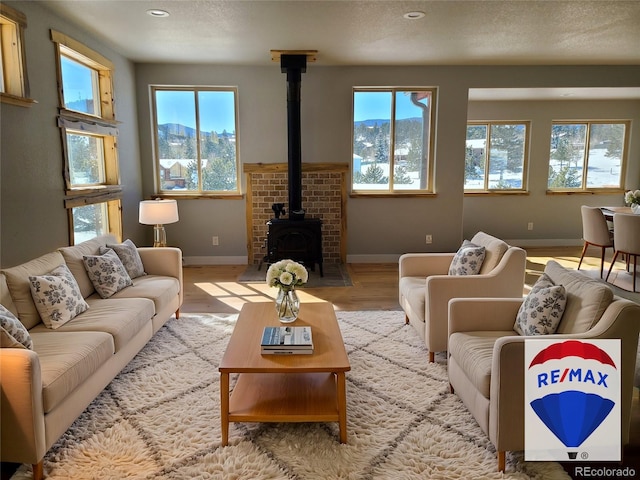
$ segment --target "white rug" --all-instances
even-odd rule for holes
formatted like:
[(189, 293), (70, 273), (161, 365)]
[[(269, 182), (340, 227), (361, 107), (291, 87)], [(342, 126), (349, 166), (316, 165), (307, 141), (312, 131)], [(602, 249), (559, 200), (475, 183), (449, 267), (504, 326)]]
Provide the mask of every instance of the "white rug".
[[(230, 446), (220, 447), (219, 388), (217, 366), (234, 326), (235, 316), (185, 314), (178, 320), (172, 320), (158, 332), (147, 346), (90, 406), (46, 455), (44, 463), (45, 474), (50, 480), (67, 479), (297, 479), (447, 479), (570, 479), (556, 462), (523, 462), (521, 454), (508, 453), (506, 474), (497, 473), (496, 451), (458, 398), (450, 393), (443, 354), (434, 364), (429, 364), (426, 349), (411, 327), (404, 324), (404, 314), (397, 311), (365, 311), (361, 312), (337, 312), (352, 368), (347, 375), (348, 414), (348, 444), (339, 444), (337, 423), (284, 424), (230, 424)], [(28, 478), (30, 466), (22, 465), (12, 479)]]

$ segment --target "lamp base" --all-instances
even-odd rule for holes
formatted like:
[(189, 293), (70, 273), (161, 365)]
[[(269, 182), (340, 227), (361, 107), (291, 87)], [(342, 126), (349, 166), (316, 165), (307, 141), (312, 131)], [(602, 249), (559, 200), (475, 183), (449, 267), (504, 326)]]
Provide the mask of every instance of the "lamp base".
[(158, 224), (154, 226), (154, 242), (153, 247), (167, 247), (166, 240), (166, 233), (165, 229), (163, 225)]

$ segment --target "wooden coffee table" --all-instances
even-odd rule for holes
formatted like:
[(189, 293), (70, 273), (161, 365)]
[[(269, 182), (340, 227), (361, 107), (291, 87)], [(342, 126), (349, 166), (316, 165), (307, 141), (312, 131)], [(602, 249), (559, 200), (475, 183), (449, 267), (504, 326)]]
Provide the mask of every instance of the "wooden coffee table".
[[(280, 355), (262, 355), (260, 344), (263, 327), (280, 325), (273, 302), (246, 303), (242, 309), (219, 367), (220, 377), (222, 446), (228, 445), (229, 422), (339, 422), (339, 437), (341, 443), (347, 442), (346, 390), (345, 373), (351, 369), (332, 304), (326, 302), (302, 303), (299, 317), (293, 325), (311, 325), (314, 347), (314, 354)], [(238, 374), (237, 382), (230, 395), (230, 374)]]

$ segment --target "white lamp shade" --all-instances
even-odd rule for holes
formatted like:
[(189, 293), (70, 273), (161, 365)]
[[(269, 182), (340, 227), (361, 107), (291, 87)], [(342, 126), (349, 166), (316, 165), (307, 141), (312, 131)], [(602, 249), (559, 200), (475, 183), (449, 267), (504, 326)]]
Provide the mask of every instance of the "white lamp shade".
[(177, 200), (166, 200), (158, 199), (156, 200), (145, 200), (140, 202), (139, 215), (139, 223), (150, 225), (159, 225), (173, 223), (177, 222), (179, 220), (177, 204)]

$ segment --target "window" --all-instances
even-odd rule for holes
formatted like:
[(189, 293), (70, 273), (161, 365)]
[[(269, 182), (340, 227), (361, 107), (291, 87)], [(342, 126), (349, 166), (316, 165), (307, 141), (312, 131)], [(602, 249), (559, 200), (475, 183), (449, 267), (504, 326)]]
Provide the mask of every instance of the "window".
[(24, 48), (24, 30), (27, 24), (24, 14), (2, 3), (0, 7), (0, 100), (4, 103), (9, 103), (21, 106), (30, 106), (35, 102), (29, 98), (29, 89)]
[(66, 191), (65, 205), (69, 212), (71, 244), (75, 244), (102, 234), (110, 233), (121, 239), (122, 228), (121, 211), (122, 189), (120, 185), (117, 148), (117, 124), (114, 113), (112, 82), (113, 65), (110, 61), (76, 41), (52, 29), (51, 36), (55, 44), (58, 64), (59, 108), (58, 124), (61, 130), (64, 156), (64, 175)]
[(433, 147), (436, 92), (436, 88), (356, 88), (353, 93), (353, 136), (352, 193), (374, 194), (433, 193)]
[[(526, 188), (526, 170), (528, 153), (529, 129), (529, 124), (525, 122), (511, 123), (475, 122), (467, 125), (465, 161), (465, 179), (464, 186), (465, 192), (518, 191), (523, 192)], [(490, 143), (487, 149), (487, 138)]]
[(151, 86), (153, 105), (157, 191), (161, 193), (175, 195), (219, 195), (240, 194), (238, 173), (239, 159), (237, 145), (237, 90), (232, 87), (169, 87)]
[(627, 139), (630, 122), (626, 121), (618, 122), (556, 122), (552, 123), (548, 184), (548, 189), (556, 191), (567, 191), (603, 189), (618, 189), (622, 188), (624, 166), (626, 162), (628, 144)]

